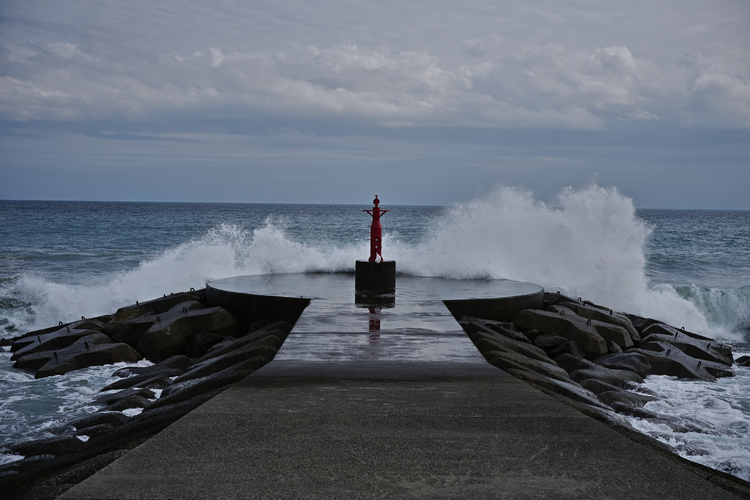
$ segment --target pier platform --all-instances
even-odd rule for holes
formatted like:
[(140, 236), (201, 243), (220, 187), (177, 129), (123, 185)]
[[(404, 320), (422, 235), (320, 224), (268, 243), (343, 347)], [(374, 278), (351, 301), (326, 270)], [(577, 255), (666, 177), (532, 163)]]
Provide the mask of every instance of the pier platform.
[[(192, 499), (215, 498), (257, 499), (302, 498), (312, 499), (455, 498), (480, 499), (729, 499), (737, 497), (699, 477), (679, 462), (663, 456), (486, 363), (444, 305), (440, 285), (427, 281), (413, 283), (414, 298), (396, 289), (395, 303), (373, 310), (354, 305), (353, 286), (338, 300), (335, 286), (314, 296), (274, 360), (59, 497), (63, 499)], [(250, 290), (271, 297), (272, 287)]]

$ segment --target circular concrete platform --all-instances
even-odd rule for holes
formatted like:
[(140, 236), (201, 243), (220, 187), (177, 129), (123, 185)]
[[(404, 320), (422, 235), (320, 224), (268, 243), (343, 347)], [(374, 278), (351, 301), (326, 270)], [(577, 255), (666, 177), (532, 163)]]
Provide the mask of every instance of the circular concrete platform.
[(375, 328), (395, 332), (455, 332), (460, 329), (455, 320), (467, 315), (507, 321), (517, 310), (542, 306), (543, 288), (535, 284), (506, 280), (493, 280), (477, 279), (465, 280), (429, 277), (398, 276), (395, 290), (355, 296), (354, 275), (350, 273), (296, 273), (241, 276), (212, 281), (207, 284), (207, 300), (211, 306), (223, 306), (247, 324), (260, 319), (283, 319), (295, 325), (294, 332), (369, 332)]

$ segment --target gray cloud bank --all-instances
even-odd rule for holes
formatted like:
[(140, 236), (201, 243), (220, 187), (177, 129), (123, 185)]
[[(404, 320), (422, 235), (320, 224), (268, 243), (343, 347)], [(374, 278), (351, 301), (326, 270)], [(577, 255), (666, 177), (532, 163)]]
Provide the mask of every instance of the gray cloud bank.
[[(583, 145), (597, 145), (597, 132), (649, 137), (680, 129), (692, 138), (707, 130), (732, 131), (747, 139), (750, 125), (750, 5), (743, 1), (582, 2), (351, 2), (29, 1), (0, 3), (0, 110), (5, 146), (20, 134), (83, 131), (90, 137), (128, 138), (133, 141), (214, 141), (223, 134), (281, 134), (288, 139), (275, 152), (312, 144), (295, 134), (346, 136), (353, 133), (392, 140), (429, 136), (432, 143), (455, 129), (499, 131), (481, 143), (489, 147), (506, 131), (538, 131), (536, 146), (541, 146), (558, 132), (580, 131)], [(747, 184), (749, 175), (738, 166), (748, 160), (747, 149), (721, 136), (709, 149), (724, 151), (729, 147), (739, 159), (726, 173)], [(470, 160), (492, 165), (494, 154)], [(420, 147), (414, 146), (406, 156), (420, 157)], [(333, 148), (318, 142), (315, 150)], [(257, 147), (243, 150), (252, 157)], [(517, 181), (512, 175), (498, 179)]]

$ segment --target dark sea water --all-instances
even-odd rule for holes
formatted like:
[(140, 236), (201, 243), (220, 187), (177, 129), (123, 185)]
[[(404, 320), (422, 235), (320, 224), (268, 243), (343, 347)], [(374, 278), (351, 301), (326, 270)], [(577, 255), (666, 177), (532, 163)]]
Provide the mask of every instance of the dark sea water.
[[(564, 191), (554, 206), (538, 202), (527, 192), (503, 187), (482, 198), (452, 207), (389, 206), (384, 196), (381, 207), (392, 210), (384, 216), (384, 258), (397, 259), (400, 272), (422, 276), (507, 278), (528, 281), (622, 311), (652, 317), (733, 344), (736, 356), (750, 353), (750, 211), (702, 211), (636, 210), (631, 201), (613, 189), (591, 186), (578, 191)], [(247, 274), (353, 270), (355, 259), (368, 257), (369, 216), (361, 211), (371, 205), (311, 205), (207, 204), (0, 201), (0, 339), (76, 319), (112, 313), (119, 307), (174, 292), (203, 287), (208, 280)], [(633, 418), (634, 426), (674, 446), (681, 455), (750, 480), (750, 369), (739, 368), (736, 377), (711, 384), (651, 376), (646, 385), (667, 399), (667, 403), (649, 403), (648, 410), (694, 419), (702, 425), (704, 433), (678, 433)], [(11, 368), (10, 353), (0, 353), (0, 443), (48, 435), (60, 421), (92, 410), (89, 397), (106, 384), (115, 366), (93, 368), (40, 380)], [(0, 454), (0, 463), (21, 457)]]

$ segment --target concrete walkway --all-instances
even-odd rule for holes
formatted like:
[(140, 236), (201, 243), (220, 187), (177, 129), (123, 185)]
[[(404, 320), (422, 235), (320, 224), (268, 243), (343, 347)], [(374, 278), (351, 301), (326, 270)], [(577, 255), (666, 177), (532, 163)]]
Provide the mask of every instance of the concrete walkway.
[(726, 499), (737, 497), (703, 480), (675, 461), (671, 461), (483, 362), (447, 362), (361, 361), (319, 362), (279, 359), (233, 386), (60, 497), (66, 499), (308, 498), (313, 499), (393, 498), (610, 499)]

